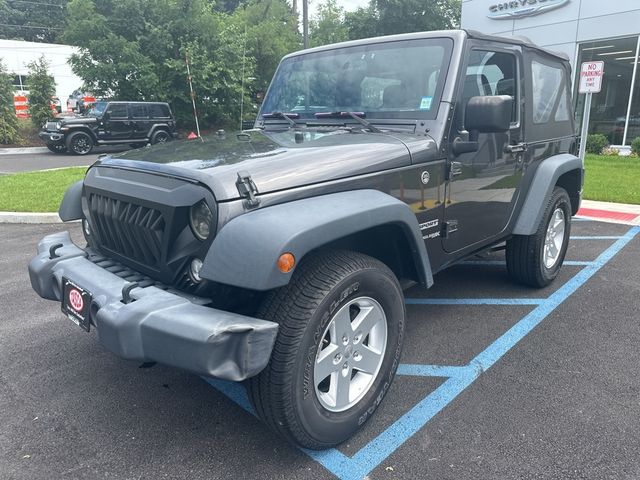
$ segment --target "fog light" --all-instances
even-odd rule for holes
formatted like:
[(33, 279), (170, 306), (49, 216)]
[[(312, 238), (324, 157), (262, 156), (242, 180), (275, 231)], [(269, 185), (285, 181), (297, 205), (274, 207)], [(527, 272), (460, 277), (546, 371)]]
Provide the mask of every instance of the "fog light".
[(195, 283), (199, 283), (202, 279), (200, 275), (200, 272), (203, 264), (202, 260), (198, 259), (199, 258), (194, 258), (191, 262), (189, 272), (189, 274), (191, 278)]
[(90, 236), (91, 234), (91, 232), (88, 220), (86, 218), (82, 220), (82, 224), (83, 230), (86, 236)]

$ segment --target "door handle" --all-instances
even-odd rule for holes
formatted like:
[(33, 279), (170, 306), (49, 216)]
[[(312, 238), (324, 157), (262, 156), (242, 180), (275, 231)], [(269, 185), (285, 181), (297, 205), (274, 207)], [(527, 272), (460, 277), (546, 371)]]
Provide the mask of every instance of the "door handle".
[(525, 143), (518, 143), (520, 144), (510, 145), (506, 145), (504, 149), (505, 153), (518, 153), (525, 152), (527, 149), (527, 144)]

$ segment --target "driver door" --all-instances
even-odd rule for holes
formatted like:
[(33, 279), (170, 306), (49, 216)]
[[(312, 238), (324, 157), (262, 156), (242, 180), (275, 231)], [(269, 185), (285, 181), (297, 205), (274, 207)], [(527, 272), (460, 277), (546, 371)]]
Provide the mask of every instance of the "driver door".
[(444, 251), (454, 252), (494, 237), (506, 228), (515, 204), (523, 166), (522, 126), (520, 100), (521, 75), (522, 69), (521, 53), (518, 47), (507, 49), (492, 49), (472, 47), (468, 52), (462, 77), (459, 82), (450, 138), (452, 142), (457, 139), (466, 140), (470, 134), (465, 130), (464, 111), (470, 98), (477, 96), (510, 95), (514, 98), (510, 131), (497, 133), (480, 133), (478, 137), (478, 151), (457, 154), (450, 153), (446, 188), (445, 219), (442, 240)]

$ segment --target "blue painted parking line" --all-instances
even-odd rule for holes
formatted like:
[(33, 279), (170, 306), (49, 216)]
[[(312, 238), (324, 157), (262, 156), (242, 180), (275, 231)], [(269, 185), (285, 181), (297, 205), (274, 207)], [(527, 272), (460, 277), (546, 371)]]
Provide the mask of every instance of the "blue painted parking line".
[(407, 298), (404, 302), (408, 305), (538, 305), (546, 301), (545, 299), (527, 298), (461, 298), (457, 299), (451, 298)]
[[(613, 237), (579, 237), (576, 239), (610, 239), (617, 240), (592, 262), (585, 262), (586, 266), (545, 300), (533, 299), (535, 308), (481, 352), (466, 366), (400, 364), (398, 371), (399, 375), (420, 376), (429, 376), (447, 378), (443, 383), (357, 452), (350, 457), (335, 449), (321, 451), (301, 450), (342, 480), (360, 480), (400, 447), (478, 378), (482, 373), (490, 368), (566, 300), (590, 279), (640, 232), (640, 227), (632, 227), (625, 235)], [(205, 379), (250, 413), (254, 413), (242, 386), (233, 382)], [(476, 303), (483, 300), (491, 302), (504, 301), (533, 301), (530, 299), (449, 299), (447, 304), (478, 305), (488, 304), (513, 305), (521, 305), (524, 303)], [(447, 301), (447, 299), (408, 299), (407, 303), (413, 301), (417, 304), (433, 304), (425, 301)]]
[(400, 364), (397, 370), (397, 375), (410, 376), (448, 377), (466, 377), (470, 375), (478, 375), (482, 370), (472, 365), (459, 366), (437, 365), (405, 364)]
[(573, 240), (617, 240), (623, 238), (623, 236), (571, 236), (570, 239)]

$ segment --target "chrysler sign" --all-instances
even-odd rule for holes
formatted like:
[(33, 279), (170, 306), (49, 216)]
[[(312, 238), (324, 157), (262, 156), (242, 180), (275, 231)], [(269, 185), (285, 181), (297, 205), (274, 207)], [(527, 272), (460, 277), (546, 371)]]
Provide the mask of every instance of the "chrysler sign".
[(571, 0), (511, 0), (509, 1), (502, 1), (490, 6), (488, 17), (494, 19), (512, 19), (539, 14), (557, 8), (562, 7)]

